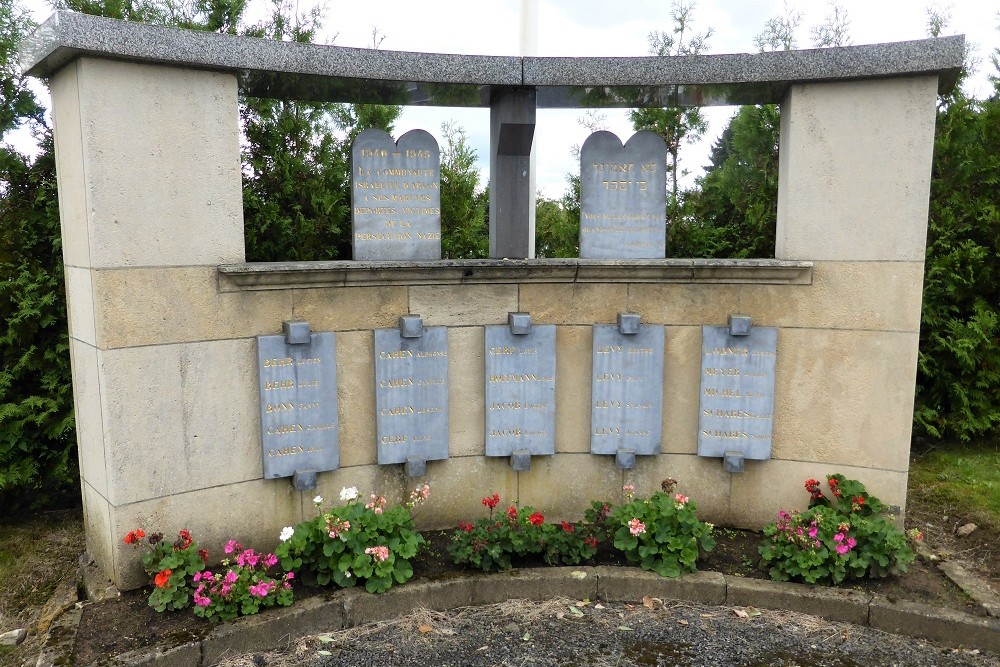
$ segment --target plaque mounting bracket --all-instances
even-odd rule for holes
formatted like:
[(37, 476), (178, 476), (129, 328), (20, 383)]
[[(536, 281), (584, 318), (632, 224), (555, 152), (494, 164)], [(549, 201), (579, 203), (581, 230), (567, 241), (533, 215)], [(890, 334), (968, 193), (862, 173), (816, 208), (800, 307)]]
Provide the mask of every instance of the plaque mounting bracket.
[(399, 317), (398, 324), (399, 331), (401, 338), (421, 338), (423, 335), (423, 323), (421, 315), (410, 314)]
[(282, 322), (282, 332), (285, 337), (285, 342), (290, 345), (301, 344), (307, 344), (311, 342), (311, 336), (309, 322), (302, 320), (286, 320)]
[(516, 335), (526, 335), (531, 333), (532, 323), (532, 319), (530, 313), (522, 312), (508, 312), (508, 324), (511, 334)]
[(733, 314), (728, 317), (729, 336), (749, 336), (752, 326), (752, 319), (750, 315)]
[(405, 472), (408, 478), (425, 476), (427, 472), (427, 460), (419, 457), (408, 457), (404, 465)]
[(740, 473), (744, 472), (744, 456), (743, 452), (735, 451), (728, 451), (724, 453), (723, 461), (724, 471), (728, 473)]
[(293, 480), (293, 485), (296, 490), (301, 491), (306, 491), (313, 490), (317, 487), (316, 476), (316, 470), (312, 468), (298, 469), (294, 471)]
[(617, 319), (617, 323), (619, 331), (622, 335), (635, 335), (640, 332), (641, 317), (638, 313), (623, 312), (618, 314)]
[(512, 454), (510, 460), (511, 467), (515, 471), (526, 471), (530, 470), (531, 464), (531, 454), (529, 450), (523, 449), (521, 450), (515, 450)]
[(615, 458), (617, 466), (622, 469), (635, 469), (636, 453), (634, 449), (618, 449), (616, 452)]

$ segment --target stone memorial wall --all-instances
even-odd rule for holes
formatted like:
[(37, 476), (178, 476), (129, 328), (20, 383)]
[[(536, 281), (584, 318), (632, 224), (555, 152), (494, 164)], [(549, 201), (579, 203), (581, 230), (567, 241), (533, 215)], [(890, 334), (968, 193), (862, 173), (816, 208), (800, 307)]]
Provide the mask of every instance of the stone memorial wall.
[(379, 129), (365, 129), (354, 139), (351, 154), (352, 230), (353, 259), (358, 260), (429, 260), (441, 258), (440, 162), (438, 145), (434, 137), (424, 130), (411, 130), (394, 142), (389, 134)]

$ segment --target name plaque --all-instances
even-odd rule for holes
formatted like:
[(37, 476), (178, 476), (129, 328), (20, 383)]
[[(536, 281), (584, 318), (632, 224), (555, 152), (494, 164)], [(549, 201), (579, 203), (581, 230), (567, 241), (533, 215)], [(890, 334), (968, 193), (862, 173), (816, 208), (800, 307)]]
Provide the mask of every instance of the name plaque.
[(299, 344), (288, 344), (284, 335), (259, 336), (257, 342), (262, 444), (263, 474), (265, 479), (293, 476), (296, 470), (310, 469), (318, 472), (338, 469), (339, 465), (339, 419), (338, 415), (335, 334), (330, 332), (308, 334), (311, 341)]
[(624, 146), (616, 134), (600, 130), (590, 135), (581, 147), (581, 190), (580, 257), (602, 259), (649, 259), (664, 258), (666, 253), (666, 146), (661, 136), (649, 131), (636, 132)]
[(592, 406), (591, 435), (591, 451), (595, 454), (614, 454), (619, 450), (631, 450), (640, 455), (657, 455), (661, 448), (665, 327), (661, 325), (642, 325), (637, 334), (623, 335), (617, 325), (593, 325), (593, 372), (591, 392)]
[(533, 325), (527, 334), (512, 334), (508, 326), (487, 326), (485, 330), (485, 450), (487, 456), (509, 456), (516, 450), (526, 450), (532, 455), (552, 455), (555, 450), (555, 377), (556, 365), (555, 342), (556, 331), (554, 325)]
[(702, 330), (702, 360), (698, 441), (698, 454), (702, 456), (722, 457), (728, 452), (741, 452), (746, 459), (761, 460), (770, 458), (774, 403), (774, 375), (776, 359), (777, 328), (753, 326), (748, 335), (731, 336), (728, 327), (706, 327)]
[(410, 458), (427, 461), (448, 458), (448, 343), (447, 328), (443, 327), (423, 328), (421, 337), (404, 338), (398, 328), (375, 330), (375, 382), (378, 464), (404, 463)]
[(390, 134), (378, 129), (365, 129), (353, 141), (351, 154), (352, 228), (353, 260), (433, 260), (441, 258), (440, 169), (439, 147), (434, 137), (424, 130), (411, 130), (394, 142)]

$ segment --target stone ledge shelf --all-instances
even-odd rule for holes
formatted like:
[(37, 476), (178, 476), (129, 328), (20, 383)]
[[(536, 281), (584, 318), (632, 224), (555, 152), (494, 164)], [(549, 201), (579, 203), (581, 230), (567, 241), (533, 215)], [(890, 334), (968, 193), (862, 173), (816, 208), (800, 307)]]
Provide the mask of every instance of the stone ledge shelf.
[(550, 259), (526, 260), (462, 260), (377, 262), (345, 261), (248, 263), (219, 265), (219, 290), (223, 292), (352, 286), (429, 285), (528, 283), (646, 283), (650, 282), (808, 285), (812, 283), (813, 262), (769, 259), (733, 260), (711, 259), (613, 260)]
[(242, 93), (253, 96), (318, 101), (449, 106), (490, 106), (494, 89), (535, 88), (538, 108), (569, 108), (781, 103), (790, 85), (820, 81), (842, 81), (909, 76), (939, 76), (939, 90), (951, 89), (963, 62), (964, 36), (957, 36), (895, 43), (779, 52), (671, 57), (626, 57), (588, 58), (518, 57), (417, 53), (295, 43), (153, 26), (61, 11), (44, 22), (21, 46), (20, 65), (29, 75), (46, 77), (81, 55), (137, 62), (237, 72)]

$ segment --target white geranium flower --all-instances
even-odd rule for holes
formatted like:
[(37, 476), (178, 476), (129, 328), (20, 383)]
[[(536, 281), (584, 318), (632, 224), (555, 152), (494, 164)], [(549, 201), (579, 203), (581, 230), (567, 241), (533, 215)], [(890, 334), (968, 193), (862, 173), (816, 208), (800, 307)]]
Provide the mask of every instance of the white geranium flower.
[(318, 495), (314, 497), (313, 502), (314, 504), (319, 505), (323, 503), (323, 499), (321, 495)]
[(286, 541), (292, 537), (294, 533), (294, 527), (288, 526), (282, 529), (279, 537), (282, 542)]
[(343, 487), (340, 493), (340, 501), (350, 501), (355, 499), (359, 497), (359, 493), (357, 487)]

